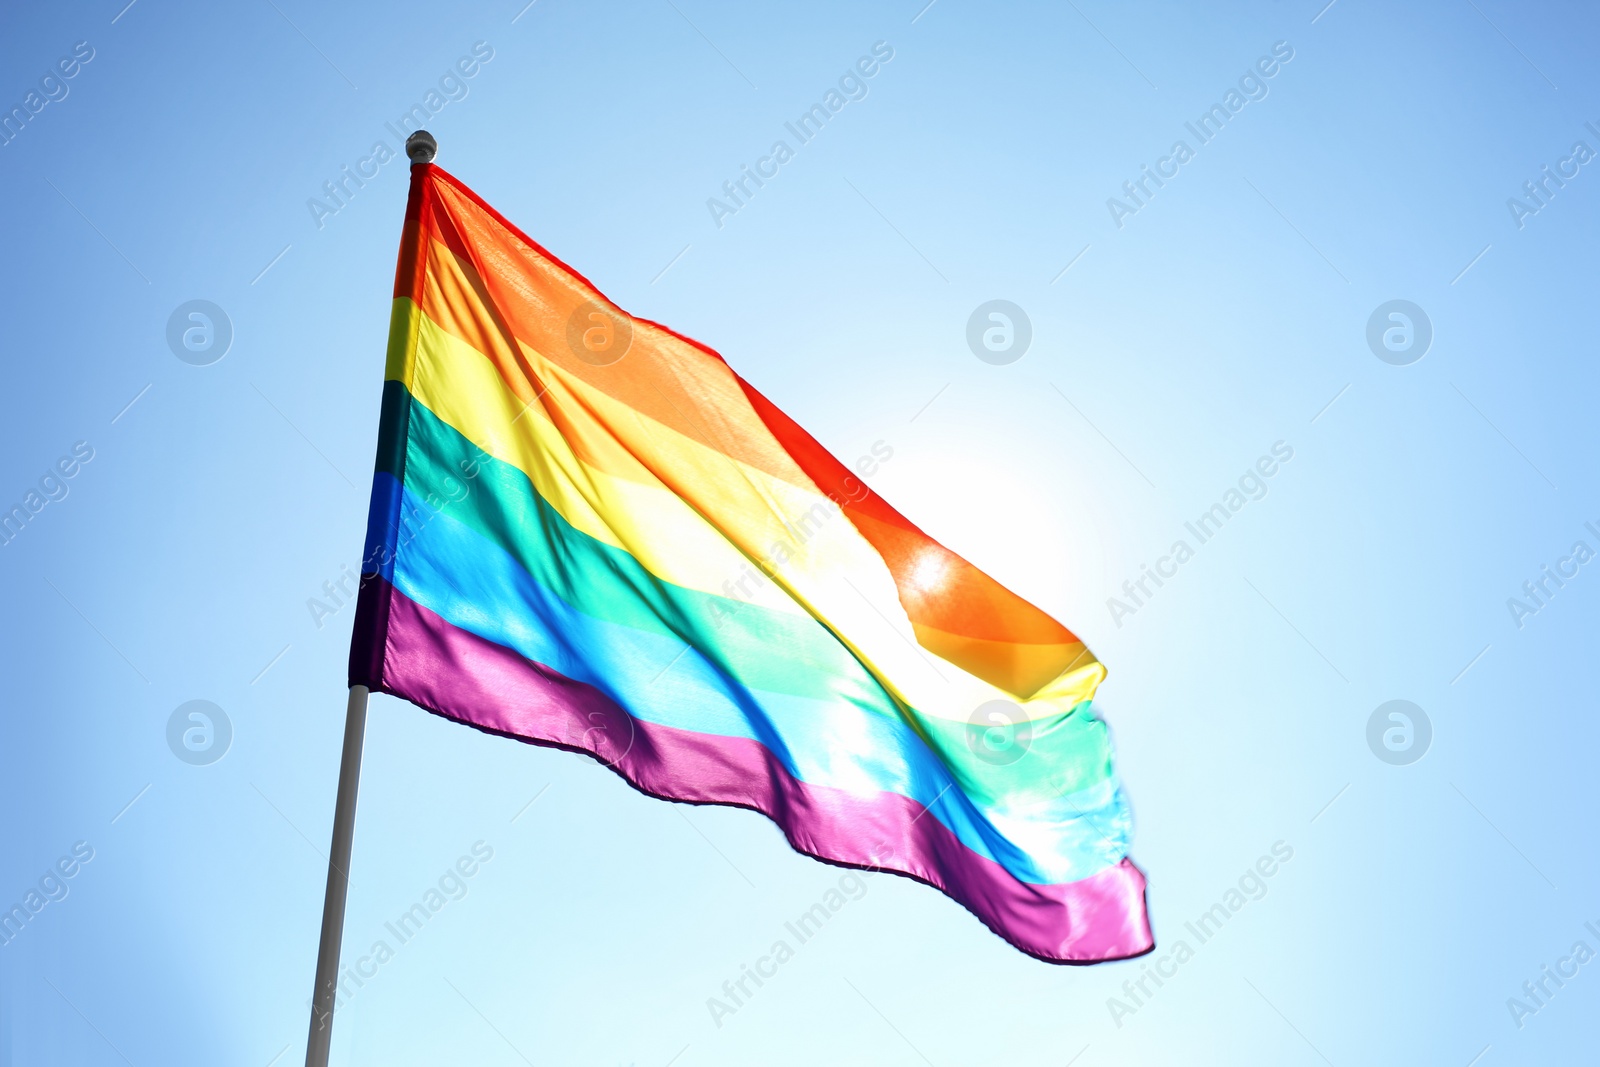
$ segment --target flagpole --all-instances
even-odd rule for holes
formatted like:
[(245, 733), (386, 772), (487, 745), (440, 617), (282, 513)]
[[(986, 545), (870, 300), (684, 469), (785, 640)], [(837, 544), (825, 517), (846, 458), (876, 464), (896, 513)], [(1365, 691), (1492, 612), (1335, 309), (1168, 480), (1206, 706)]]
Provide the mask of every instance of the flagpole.
[[(337, 791), (307, 1050), (305, 1067), (328, 1067), (338, 986), (340, 956), (349, 881), (348, 872), (350, 866), (369, 691), (368, 686), (356, 684), (350, 687)], [(417, 130), (409, 136), (404, 147), (413, 167), (430, 163), (437, 153), (437, 141), (426, 130)]]
[(368, 697), (367, 686), (358, 685), (350, 687), (332, 834), (306, 1062), (307, 1067), (328, 1067), (348, 882)]

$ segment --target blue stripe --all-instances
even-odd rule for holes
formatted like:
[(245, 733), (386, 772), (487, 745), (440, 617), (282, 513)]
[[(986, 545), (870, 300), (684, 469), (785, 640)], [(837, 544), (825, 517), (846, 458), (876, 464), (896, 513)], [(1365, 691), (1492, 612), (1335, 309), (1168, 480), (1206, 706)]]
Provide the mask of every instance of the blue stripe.
[[(858, 793), (895, 792), (921, 802), (970, 849), (1002, 865), (1021, 881), (1048, 885), (1076, 881), (1117, 863), (1126, 853), (1131, 820), (1113, 780), (1065, 798), (1046, 812), (1035, 806), (1013, 816), (979, 812), (946, 767), (908, 723), (877, 710), (882, 694), (860, 690), (850, 679), (839, 677), (839, 699), (829, 702), (761, 691), (740, 683), (679, 638), (623, 626), (582, 613), (532, 577), (511, 555), (478, 533), (402, 489), (398, 560), (386, 576), (406, 595), (458, 627), (599, 689), (637, 719), (683, 730), (755, 740), (768, 747), (797, 779)], [(1022, 840), (1009, 841), (997, 823)]]

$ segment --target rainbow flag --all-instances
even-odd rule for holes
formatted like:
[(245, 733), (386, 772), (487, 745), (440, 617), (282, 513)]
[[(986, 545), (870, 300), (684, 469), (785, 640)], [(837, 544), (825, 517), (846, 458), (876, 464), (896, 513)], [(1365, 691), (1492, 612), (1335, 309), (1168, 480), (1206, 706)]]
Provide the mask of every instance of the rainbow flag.
[(493, 734), (589, 753), (654, 798), (747, 807), (772, 818), (796, 850), (836, 865), (896, 872), (938, 888), (1023, 952), (1054, 963), (1124, 959), (1152, 948), (1141, 873), (1127, 857), (1130, 815), (1113, 770), (1108, 731), (1090, 704), (1106, 670), (1073, 633), (916, 528), (705, 346), (624, 311), (435, 164), (414, 165), (397, 273), (366, 555), (351, 655), (350, 680)]

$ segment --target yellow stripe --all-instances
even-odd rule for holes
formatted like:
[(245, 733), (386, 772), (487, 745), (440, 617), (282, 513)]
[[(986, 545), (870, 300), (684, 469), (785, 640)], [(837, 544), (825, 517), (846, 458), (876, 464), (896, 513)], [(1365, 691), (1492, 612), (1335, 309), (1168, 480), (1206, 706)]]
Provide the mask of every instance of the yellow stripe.
[(526, 408), (505, 386), (493, 365), (477, 351), (433, 323), (407, 298), (398, 298), (396, 320), (405, 319), (414, 344), (410, 354), (391, 352), (388, 376), (403, 383), (414, 398), (493, 457), (527, 473), (536, 491), (576, 528), (602, 542), (629, 553), (654, 575), (682, 587), (729, 597), (728, 584), (744, 581), (734, 596), (776, 610), (803, 615), (798, 605), (764, 577), (755, 576), (742, 554), (711, 525), (663, 488), (645, 486), (598, 471), (579, 460), (543, 409), (550, 396)]
[[(752, 468), (671, 429), (589, 385), (522, 344), (522, 361), (543, 393), (524, 406), (489, 359), (401, 299), (416, 342), (411, 356), (392, 352), (391, 375), (407, 380), (412, 396), (490, 454), (526, 472), (541, 495), (575, 527), (634, 556), (648, 570), (673, 584), (725, 596), (742, 580), (735, 596), (781, 611), (808, 613), (832, 629), (895, 696), (924, 713), (964, 720), (984, 702), (1011, 696), (921, 649), (887, 567), (875, 550), (827, 498)], [(1054, 714), (1090, 695), (1105, 671), (1093, 661), (1024, 703), (1030, 715)], [(606, 456), (604, 471), (578, 458), (569, 437), (588, 453)], [(758, 576), (746, 560), (758, 560), (773, 580)]]

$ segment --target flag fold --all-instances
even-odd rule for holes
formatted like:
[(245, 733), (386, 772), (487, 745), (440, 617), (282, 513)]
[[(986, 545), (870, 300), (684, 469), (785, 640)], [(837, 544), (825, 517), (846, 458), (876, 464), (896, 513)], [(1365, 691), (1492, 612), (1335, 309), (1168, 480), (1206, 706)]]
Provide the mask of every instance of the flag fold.
[(622, 310), (435, 164), (414, 165), (396, 281), (376, 466), (349, 680), (491, 733), (592, 754), (645, 793), (668, 800), (749, 807), (770, 817), (796, 850), (834, 864), (896, 872), (937, 887), (1026, 954), (1062, 964), (1129, 958), (1152, 948), (1142, 874), (1127, 857), (1131, 817), (1113, 769), (1109, 734), (1090, 703), (1106, 670), (1072, 632), (918, 529), (705, 346)]

